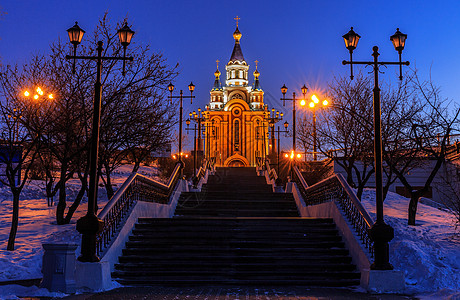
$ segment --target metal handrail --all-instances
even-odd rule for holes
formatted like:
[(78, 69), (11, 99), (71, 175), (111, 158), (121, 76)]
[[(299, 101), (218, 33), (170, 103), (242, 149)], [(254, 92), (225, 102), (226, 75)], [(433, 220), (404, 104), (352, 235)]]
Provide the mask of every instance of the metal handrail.
[(269, 161), (267, 158), (265, 161), (265, 168), (268, 173), (269, 179), (272, 180), (276, 181), (278, 178), (278, 174), (277, 176), (276, 170), (270, 167)]
[(314, 205), (332, 201), (336, 201), (344, 212), (349, 222), (350, 222), (363, 243), (369, 251), (372, 256), (374, 252), (374, 245), (369, 235), (369, 230), (374, 222), (355, 194), (341, 174), (335, 174), (330, 177), (319, 182), (311, 186), (307, 185), (303, 177), (297, 167), (295, 165), (293, 179), (296, 183), (304, 200), (306, 205)]
[(196, 187), (202, 178), (205, 177), (206, 173), (206, 170), (211, 170), (212, 168), (212, 158), (211, 160), (203, 159), (203, 163), (200, 167), (196, 172), (194, 177), (192, 181), (194, 186), (195, 187)]
[(170, 197), (175, 189), (180, 175), (181, 163), (177, 163), (166, 185), (137, 173), (132, 173), (120, 188), (101, 211), (98, 216), (104, 223), (103, 229), (98, 234), (96, 238), (96, 249), (98, 255), (106, 248), (117, 234), (119, 228), (123, 225), (127, 215), (137, 201), (142, 201), (160, 203), (165, 204), (169, 202)]

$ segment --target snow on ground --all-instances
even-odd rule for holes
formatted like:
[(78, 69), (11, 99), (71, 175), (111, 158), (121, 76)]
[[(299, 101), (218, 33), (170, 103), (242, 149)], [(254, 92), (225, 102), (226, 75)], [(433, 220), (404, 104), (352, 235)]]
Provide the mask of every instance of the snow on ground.
[[(416, 226), (407, 226), (407, 214), (409, 199), (394, 193), (389, 193), (384, 203), (385, 222), (392, 226), (395, 231), (395, 237), (390, 244), (390, 261), (396, 269), (403, 270), (405, 274), (407, 291), (411, 293), (424, 293), (437, 291), (441, 293), (433, 296), (443, 300), (445, 295), (458, 294), (456, 299), (460, 299), (460, 233), (455, 231), (452, 214), (448, 212), (419, 203), (417, 211)], [(363, 205), (375, 220), (375, 190), (367, 189), (364, 193), (362, 199)]]
[[(453, 217), (450, 213), (419, 203), (416, 226), (407, 226), (407, 217), (408, 199), (390, 192), (384, 204), (385, 221), (395, 228), (395, 238), (390, 245), (390, 260), (394, 267), (405, 272), (407, 292), (418, 295), (423, 294), (425, 299), (460, 299), (460, 236), (454, 232)], [(20, 203), (20, 222), (16, 242), (16, 251), (10, 252), (5, 250), (7, 243), (11, 219), (11, 195), (7, 187), (0, 188), (0, 281), (41, 278), (41, 267), (43, 251), (41, 244), (45, 242), (71, 242), (80, 243), (80, 237), (75, 228), (75, 221), (86, 212), (86, 198), (76, 213), (71, 224), (60, 226), (55, 225), (55, 207), (48, 208), (43, 190), (43, 182), (33, 181), (24, 189)], [(0, 298), (14, 299), (14, 295), (41, 296), (60, 296), (35, 287), (28, 288), (12, 285), (0, 286)], [(363, 195), (363, 204), (375, 219), (375, 192), (371, 189), (366, 189)], [(114, 180), (115, 188), (119, 187), (130, 174), (132, 166), (123, 166), (114, 171)], [(78, 191), (78, 180), (73, 179), (69, 185), (68, 196), (69, 201)], [(142, 167), (139, 172), (149, 177), (157, 177), (156, 168), (149, 167)], [(99, 206), (101, 209), (107, 200), (104, 188), (99, 188)]]
[[(25, 187), (20, 199), (19, 224), (15, 244), (15, 251), (6, 251), (11, 222), (12, 198), (8, 187), (0, 187), (0, 282), (12, 280), (42, 278), (41, 269), (43, 251), (42, 243), (53, 242), (72, 242), (80, 244), (80, 235), (75, 228), (76, 220), (85, 214), (87, 210), (86, 196), (72, 218), (71, 224), (57, 226), (55, 215), (56, 206), (48, 207), (44, 191), (44, 181), (33, 181)], [(132, 166), (128, 165), (120, 167), (114, 171), (113, 183), (117, 189), (131, 173)], [(67, 194), (67, 206), (70, 206), (79, 189), (79, 179), (71, 179), (68, 185)], [(100, 209), (108, 202), (104, 187), (100, 187), (98, 193), (98, 205)], [(141, 167), (139, 173), (149, 177), (156, 177), (156, 168), (150, 167)], [(5, 289), (1, 285), (0, 290)]]

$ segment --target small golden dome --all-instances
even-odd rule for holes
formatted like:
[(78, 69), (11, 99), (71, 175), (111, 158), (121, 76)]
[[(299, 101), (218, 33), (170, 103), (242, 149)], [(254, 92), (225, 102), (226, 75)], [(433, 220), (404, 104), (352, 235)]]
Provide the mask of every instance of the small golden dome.
[(238, 28), (238, 26), (233, 34), (233, 38), (234, 37), (236, 43), (239, 43), (240, 38), (241, 40), (242, 35)]
[(221, 74), (221, 72), (217, 69), (214, 74), (216, 78), (219, 78)]
[(255, 77), (257, 80), (260, 74), (257, 69), (253, 72), (254, 77)]

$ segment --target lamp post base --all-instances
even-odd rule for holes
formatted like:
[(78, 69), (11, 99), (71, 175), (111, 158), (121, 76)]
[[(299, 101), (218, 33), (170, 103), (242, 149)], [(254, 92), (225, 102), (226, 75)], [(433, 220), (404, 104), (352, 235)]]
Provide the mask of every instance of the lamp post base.
[(369, 234), (374, 243), (374, 263), (370, 266), (371, 270), (393, 270), (393, 266), (389, 262), (389, 243), (394, 237), (394, 229), (389, 225), (383, 222), (381, 223), (375, 223), (369, 230)]
[(84, 262), (99, 262), (100, 260), (96, 253), (96, 236), (103, 228), (104, 222), (96, 216), (88, 214), (78, 220), (77, 221), (76, 228), (78, 232), (82, 234), (82, 239), (81, 254), (78, 258), (79, 261)]

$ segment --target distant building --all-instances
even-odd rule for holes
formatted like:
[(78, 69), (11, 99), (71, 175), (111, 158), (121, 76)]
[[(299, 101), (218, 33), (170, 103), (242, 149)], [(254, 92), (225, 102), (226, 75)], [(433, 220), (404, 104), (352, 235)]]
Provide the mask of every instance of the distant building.
[(171, 143), (167, 143), (165, 144), (157, 149), (157, 150), (152, 152), (151, 155), (154, 158), (162, 158), (171, 157), (171, 150), (172, 148)]
[[(6, 172), (7, 164), (11, 163), (12, 167), (15, 168), (19, 167), (16, 174), (16, 181), (18, 185), (20, 183), (21, 175), (21, 168), (19, 165), (22, 159), (22, 154), (23, 150), (22, 146), (0, 145), (0, 177), (2, 181), (7, 182)], [(0, 187), (2, 184), (0, 181)]]
[[(446, 159), (441, 168), (437, 173), (428, 191), (423, 197), (428, 198), (438, 203), (445, 204), (449, 203), (456, 194), (460, 194), (460, 159), (458, 155), (453, 159)], [(422, 157), (418, 163), (418, 165), (410, 170), (406, 175), (406, 179), (416, 190), (423, 187), (435, 164), (435, 160), (427, 157)], [(390, 187), (388, 191), (397, 193), (405, 197), (411, 197), (409, 192), (398, 178)], [(340, 173), (346, 177), (346, 172), (337, 162), (332, 162), (331, 167), (335, 173)], [(375, 188), (375, 177), (372, 175), (366, 183), (366, 187), (371, 188)], [(363, 164), (359, 162), (355, 162), (358, 171), (362, 172)], [(357, 183), (356, 174), (353, 174), (353, 179)], [(384, 185), (386, 181), (386, 176), (382, 176)]]

